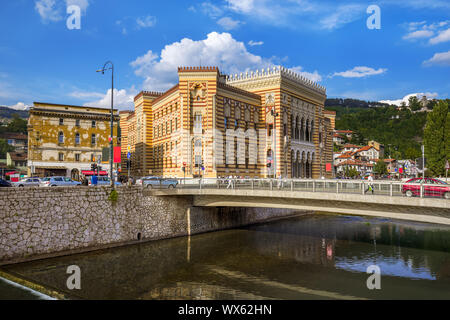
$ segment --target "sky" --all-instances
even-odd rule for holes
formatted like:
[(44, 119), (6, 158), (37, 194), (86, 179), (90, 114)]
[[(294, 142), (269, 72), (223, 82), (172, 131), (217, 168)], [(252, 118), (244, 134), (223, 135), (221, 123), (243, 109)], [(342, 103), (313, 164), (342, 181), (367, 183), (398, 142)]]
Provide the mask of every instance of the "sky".
[[(281, 65), (294, 71), (326, 87), (328, 98), (352, 98), (373, 101), (387, 101), (398, 104), (411, 95), (425, 95), (431, 98), (448, 98), (450, 91), (450, 0), (321, 1), (303, 0), (242, 0), (190, 1), (168, 0), (15, 0), (2, 2), (0, 13), (0, 88), (0, 105), (21, 109), (31, 106), (34, 101), (110, 108), (111, 72), (95, 73), (108, 61), (114, 62), (115, 90), (115, 106), (121, 110), (133, 110), (133, 97), (142, 90), (163, 91), (177, 83), (177, 66), (218, 66), (222, 73), (233, 74)], [(74, 19), (73, 5), (81, 11), (79, 20)], [(370, 5), (376, 5), (380, 10), (371, 10)], [(72, 28), (78, 20), (80, 28)], [(378, 28), (372, 27), (379, 20)]]

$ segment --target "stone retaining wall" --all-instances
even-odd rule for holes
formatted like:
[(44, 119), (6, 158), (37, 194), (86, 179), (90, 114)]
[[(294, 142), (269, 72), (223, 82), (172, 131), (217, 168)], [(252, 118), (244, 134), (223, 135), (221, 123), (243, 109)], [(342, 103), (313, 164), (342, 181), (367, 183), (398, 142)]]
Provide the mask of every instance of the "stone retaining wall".
[(265, 209), (201, 208), (192, 206), (192, 196), (160, 196), (144, 195), (141, 187), (118, 187), (119, 198), (115, 203), (108, 199), (111, 189), (107, 187), (67, 187), (39, 188), (0, 188), (0, 264), (11, 263), (30, 260), (42, 257), (60, 255), (92, 250), (105, 247), (122, 245), (136, 241), (161, 239), (235, 227), (269, 220), (277, 217), (293, 215), (298, 212), (288, 209)]

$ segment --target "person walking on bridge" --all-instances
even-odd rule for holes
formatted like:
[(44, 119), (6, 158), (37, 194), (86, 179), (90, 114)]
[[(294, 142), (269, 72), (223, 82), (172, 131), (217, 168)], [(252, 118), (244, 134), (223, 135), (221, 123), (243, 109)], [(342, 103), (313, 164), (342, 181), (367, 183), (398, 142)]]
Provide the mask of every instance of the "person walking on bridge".
[(372, 196), (374, 193), (374, 187), (373, 183), (374, 179), (373, 177), (373, 173), (371, 173), (368, 178), (368, 188), (366, 189), (364, 193), (367, 193), (370, 189), (372, 192)]
[(231, 186), (232, 189), (233, 180), (233, 176), (230, 175), (228, 178), (228, 184), (227, 188), (228, 190)]

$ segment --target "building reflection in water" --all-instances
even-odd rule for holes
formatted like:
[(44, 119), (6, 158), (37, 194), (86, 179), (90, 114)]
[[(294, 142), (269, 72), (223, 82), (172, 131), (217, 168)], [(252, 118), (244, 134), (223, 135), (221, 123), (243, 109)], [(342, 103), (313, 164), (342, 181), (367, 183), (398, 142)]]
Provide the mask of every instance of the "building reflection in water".
[[(235, 229), (180, 238), (150, 242), (136, 245), (9, 266), (4, 269), (71, 295), (65, 287), (67, 278), (66, 269), (68, 265), (79, 265), (82, 271), (82, 288), (75, 297), (93, 299), (301, 299), (348, 296), (385, 299), (406, 298), (450, 298), (450, 228), (442, 228), (432, 225), (389, 221), (381, 219), (330, 215), (317, 215), (300, 217)], [(383, 278), (383, 288), (388, 288), (377, 293), (369, 292), (365, 286), (366, 268), (374, 263), (380, 266)]]

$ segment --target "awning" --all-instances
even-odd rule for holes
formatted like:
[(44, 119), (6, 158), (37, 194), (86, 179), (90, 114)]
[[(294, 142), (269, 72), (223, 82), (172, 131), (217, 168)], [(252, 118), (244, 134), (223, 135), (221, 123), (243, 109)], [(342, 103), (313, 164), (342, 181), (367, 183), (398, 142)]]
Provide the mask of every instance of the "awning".
[[(96, 171), (87, 170), (83, 170), (82, 169), (81, 174), (88, 176), (96, 175), (97, 173)], [(108, 175), (108, 172), (106, 171), (99, 171), (99, 173), (98, 174), (104, 176)]]
[(56, 169), (67, 170), (67, 168), (63, 166), (35, 166), (35, 168), (44, 169)]

